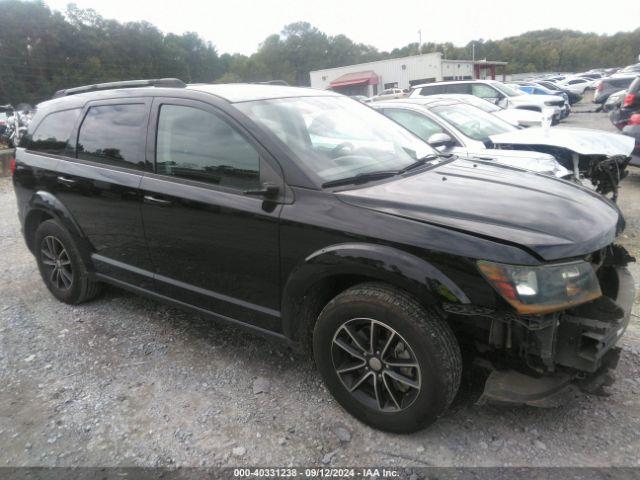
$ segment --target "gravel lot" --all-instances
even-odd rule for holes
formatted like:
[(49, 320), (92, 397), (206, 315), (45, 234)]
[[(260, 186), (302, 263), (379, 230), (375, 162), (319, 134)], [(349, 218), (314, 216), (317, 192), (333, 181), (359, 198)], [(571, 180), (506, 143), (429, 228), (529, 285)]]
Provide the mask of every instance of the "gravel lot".
[[(569, 406), (548, 410), (474, 405), (483, 387), (468, 374), (452, 409), (430, 429), (406, 436), (381, 433), (359, 423), (343, 411), (324, 388), (310, 360), (291, 353), (281, 345), (112, 288), (93, 302), (75, 308), (56, 302), (40, 280), (37, 268), (21, 237), (11, 183), (5, 178), (0, 181), (0, 466), (147, 466), (322, 465), (347, 466), (380, 464), (393, 466), (640, 466), (640, 326), (636, 315), (622, 343), (625, 348), (609, 397), (578, 395)], [(622, 242), (640, 259), (640, 169), (633, 169), (622, 188), (619, 202), (629, 223)], [(588, 113), (593, 105), (578, 106), (563, 125), (614, 130), (604, 114)], [(640, 281), (640, 267), (632, 265), (637, 285)]]

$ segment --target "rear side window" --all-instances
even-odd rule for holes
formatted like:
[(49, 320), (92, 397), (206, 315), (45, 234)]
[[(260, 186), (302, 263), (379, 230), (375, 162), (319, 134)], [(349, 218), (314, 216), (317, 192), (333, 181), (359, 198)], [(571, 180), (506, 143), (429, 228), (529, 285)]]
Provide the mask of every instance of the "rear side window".
[(156, 173), (184, 178), (232, 188), (245, 189), (259, 186), (259, 154), (247, 140), (218, 115), (192, 107), (175, 105), (162, 105), (160, 112), (158, 124), (156, 155)]
[(631, 83), (628, 89), (629, 92), (634, 93), (638, 93), (639, 90), (640, 92), (640, 76), (639, 76)]
[(631, 83), (633, 79), (613, 79), (609, 81), (613, 87), (617, 87), (622, 88), (628, 87)]
[(38, 126), (27, 143), (26, 148), (38, 152), (54, 154), (63, 154), (66, 149), (70, 135), (80, 114), (81, 109), (74, 109), (65, 111), (55, 112), (47, 115)]
[(77, 158), (116, 166), (144, 170), (145, 166), (143, 150), (147, 127), (148, 112), (146, 104), (125, 104), (121, 105), (105, 105), (90, 107), (81, 126), (78, 138)]
[(426, 96), (438, 94), (445, 93), (443, 85), (433, 85), (426, 87), (422, 87), (421, 92), (420, 90), (420, 95)]

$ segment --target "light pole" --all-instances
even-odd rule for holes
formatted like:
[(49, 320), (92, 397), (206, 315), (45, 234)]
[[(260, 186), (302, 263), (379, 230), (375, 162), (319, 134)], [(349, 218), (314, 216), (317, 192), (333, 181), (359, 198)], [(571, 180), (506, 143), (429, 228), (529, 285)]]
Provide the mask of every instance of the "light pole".
[(418, 50), (418, 54), (421, 54), (421, 46), (422, 42), (421, 37), (421, 29), (419, 29), (418, 32), (419, 37)]

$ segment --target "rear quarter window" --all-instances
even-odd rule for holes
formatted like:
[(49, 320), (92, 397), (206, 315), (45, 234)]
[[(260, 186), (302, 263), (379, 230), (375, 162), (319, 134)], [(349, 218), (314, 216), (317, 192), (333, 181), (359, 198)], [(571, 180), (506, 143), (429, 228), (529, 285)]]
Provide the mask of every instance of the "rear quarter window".
[(30, 150), (38, 152), (53, 154), (62, 154), (66, 151), (71, 133), (81, 112), (80, 108), (71, 110), (61, 111), (48, 114), (39, 124), (31, 135), (24, 138), (23, 146)]

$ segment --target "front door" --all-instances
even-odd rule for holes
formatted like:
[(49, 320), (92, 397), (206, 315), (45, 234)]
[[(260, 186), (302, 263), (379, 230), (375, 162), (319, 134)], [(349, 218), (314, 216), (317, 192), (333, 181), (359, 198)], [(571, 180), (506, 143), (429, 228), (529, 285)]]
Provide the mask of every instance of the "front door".
[(201, 102), (177, 99), (155, 99), (152, 111), (152, 129), (148, 138), (155, 146), (148, 155), (153, 155), (155, 172), (142, 178), (144, 226), (150, 253), (155, 269), (156, 288), (161, 294), (232, 319), (243, 321), (270, 330), (280, 330), (279, 239), (278, 231), (281, 206), (277, 200), (248, 193), (260, 190), (265, 181), (281, 186), (282, 181), (275, 164), (265, 160), (266, 153), (230, 118), (210, 105)]

